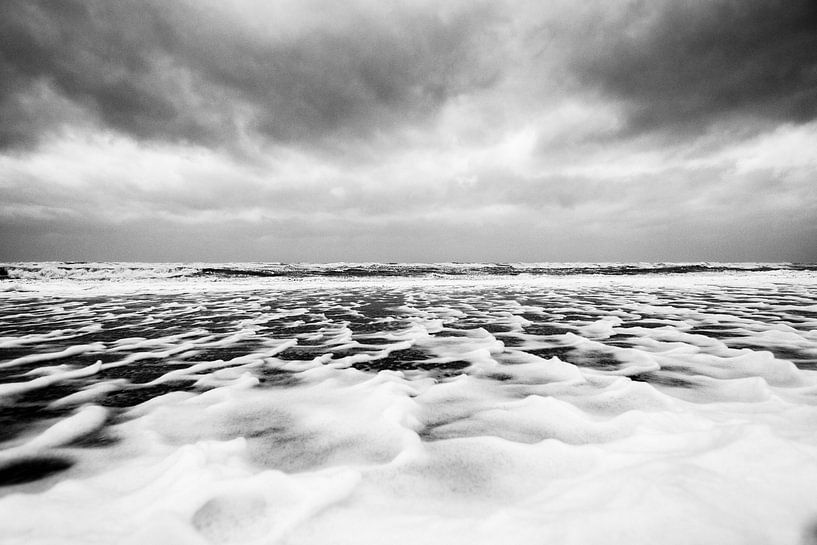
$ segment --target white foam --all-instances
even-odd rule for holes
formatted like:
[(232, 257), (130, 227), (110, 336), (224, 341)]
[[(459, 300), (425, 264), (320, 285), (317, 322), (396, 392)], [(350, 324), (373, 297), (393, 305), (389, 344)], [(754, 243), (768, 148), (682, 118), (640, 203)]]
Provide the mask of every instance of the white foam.
[(78, 369), (71, 370), (52, 373), (45, 376), (38, 377), (29, 381), (0, 384), (0, 399), (17, 395), (29, 391), (49, 386), (61, 382), (72, 379), (86, 377), (93, 375), (99, 372), (103, 365), (99, 361), (91, 365)]
[(119, 390), (119, 387), (109, 381), (93, 384), (77, 392), (70, 394), (52, 402), (48, 405), (52, 409), (56, 409), (89, 403), (95, 401), (106, 394)]
[(6, 462), (33, 456), (44, 450), (65, 445), (98, 429), (104, 424), (108, 416), (106, 408), (94, 405), (86, 405), (71, 415), (55, 423), (34, 437), (23, 443), (0, 451), (0, 462)]
[(105, 348), (103, 344), (99, 343), (93, 343), (89, 344), (72, 346), (58, 352), (39, 354), (35, 354), (24, 356), (0, 363), (0, 368), (17, 366), (40, 362), (66, 358), (90, 352), (100, 351)]
[[(5, 543), (179, 543), (396, 544), (797, 543), (817, 521), (817, 375), (810, 367), (817, 341), (809, 325), (817, 282), (811, 272), (778, 271), (739, 277), (705, 273), (678, 277), (320, 281), (259, 283), (160, 280), (132, 296), (160, 293), (143, 310), (123, 303), (65, 305), (65, 315), (78, 323), (35, 338), (18, 335), (3, 339), (15, 348), (30, 347), (33, 353), (2, 364), (7, 370), (41, 361), (44, 365), (0, 386), (8, 398), (42, 385), (77, 385), (77, 391), (49, 403), (53, 410), (101, 400), (125, 386), (158, 390), (185, 379), (196, 390), (168, 393), (122, 411), (87, 405), (59, 420), (37, 424), (2, 453), (4, 461), (63, 455), (77, 462), (71, 471), (46, 483), (0, 488), (0, 539)], [(54, 349), (88, 322), (103, 324), (104, 342)], [(365, 317), (365, 298), (386, 292), (389, 310), (381, 323)], [(142, 371), (156, 368), (158, 377), (134, 386), (125, 378), (97, 378), (100, 372)], [(118, 441), (92, 449), (76, 444), (76, 440), (106, 426)], [(99, 352), (113, 358), (78, 370), (69, 358)], [(88, 293), (127, 293), (139, 283), (93, 286)], [(135, 324), (113, 340), (111, 327), (123, 313)], [(227, 331), (210, 327), (209, 317), (236, 315)], [(377, 372), (402, 356), (417, 358), (414, 364)], [(141, 330), (147, 315), (159, 318), (160, 327)], [(174, 290), (194, 297), (162, 298)]]
[(24, 445), (25, 449), (39, 449), (64, 445), (97, 429), (105, 422), (108, 413), (105, 408), (94, 405), (87, 405), (71, 416), (58, 422)]

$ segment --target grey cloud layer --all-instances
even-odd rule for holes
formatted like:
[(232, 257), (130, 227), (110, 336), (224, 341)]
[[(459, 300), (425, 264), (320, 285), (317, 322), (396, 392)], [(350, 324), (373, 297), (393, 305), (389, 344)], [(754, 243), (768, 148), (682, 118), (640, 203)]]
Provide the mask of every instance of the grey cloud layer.
[(300, 7), (311, 26), (293, 34), (287, 21), (270, 21), (270, 31), (260, 33), (247, 22), (213, 4), (196, 3), (76, 1), (32, 2), (5, 1), (0, 14), (2, 41), (0, 107), (13, 124), (4, 124), (0, 144), (30, 143), (44, 124), (37, 112), (25, 110), (19, 97), (32, 94), (38, 84), (84, 108), (105, 125), (140, 138), (154, 138), (215, 144), (244, 132), (285, 141), (318, 140), (330, 133), (358, 137), (401, 123), (421, 122), (455, 94), (490, 84), (498, 75), (498, 64), (490, 59), (494, 39), (489, 8), (473, 3), (447, 13), (403, 7), (365, 11), (365, 5), (351, 5), (335, 14), (324, 12), (331, 4), (305, 3)]
[[(240, 137), (262, 136), (277, 141), (318, 141), (333, 137), (368, 138), (400, 126), (423, 123), (451, 98), (495, 85), (509, 66), (524, 64), (541, 55), (562, 59), (580, 89), (597, 90), (625, 105), (629, 132), (692, 124), (733, 112), (804, 122), (817, 116), (817, 5), (811, 1), (627, 2), (610, 11), (585, 9), (580, 17), (549, 16), (547, 4), (525, 11), (530, 20), (513, 22), (513, 5), (470, 3), (443, 8), (432, 4), (350, 3), (340, 8), (327, 2), (303, 2), (292, 5), (298, 16), (293, 22), (276, 13), (260, 12), (261, 26), (211, 3), (191, 2), (63, 0), (59, 2), (8, 0), (0, 8), (0, 111), (4, 116), (0, 145), (32, 144), (40, 133), (84, 114), (105, 125), (136, 137), (193, 142), (214, 145)], [(529, 50), (511, 52), (502, 46), (518, 31), (534, 36)], [(547, 80), (549, 75), (532, 73), (528, 77)], [(549, 22), (538, 24), (537, 15)]]
[(4, 0), (0, 12), (0, 256), (27, 258), (361, 260), (484, 259), (817, 259), (814, 240), (817, 211), (813, 177), (817, 167), (817, 99), (817, 4), (809, 0), (658, 0), (540, 1), (328, 0)]
[(678, 129), (696, 128), (729, 115), (754, 116), (794, 122), (808, 121), (817, 117), (817, 4), (811, 0), (750, 0), (746, 1), (681, 2), (638, 2), (612, 20), (605, 21), (589, 31), (587, 43), (578, 48), (574, 60), (577, 71), (586, 85), (598, 87), (605, 93), (624, 102), (628, 112), (627, 130), (634, 132), (668, 127)]

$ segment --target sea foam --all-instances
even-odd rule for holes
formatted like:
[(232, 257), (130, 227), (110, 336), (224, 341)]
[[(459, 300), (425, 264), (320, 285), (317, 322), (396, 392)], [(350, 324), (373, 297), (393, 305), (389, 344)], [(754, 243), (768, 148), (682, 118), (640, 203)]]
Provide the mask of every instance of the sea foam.
[[(271, 277), (208, 274), (174, 277), (175, 270), (202, 270), (190, 265), (163, 266), (161, 274), (130, 275), (134, 266), (83, 265), (90, 272), (81, 280), (39, 274), (14, 280), (28, 289), (0, 293), (0, 535), (3, 543), (404, 543), (813, 543), (817, 506), (817, 273), (801, 268), (738, 267), (685, 271), (641, 264), (637, 273), (515, 274)], [(286, 267), (255, 264), (256, 271)]]

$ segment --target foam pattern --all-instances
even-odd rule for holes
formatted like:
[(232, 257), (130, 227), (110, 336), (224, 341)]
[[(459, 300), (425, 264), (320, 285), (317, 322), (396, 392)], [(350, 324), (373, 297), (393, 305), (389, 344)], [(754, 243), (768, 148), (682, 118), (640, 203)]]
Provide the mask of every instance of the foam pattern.
[(814, 543), (817, 531), (817, 273), (789, 269), (751, 273), (730, 271), (661, 275), (502, 278), (279, 281), (153, 278), (130, 282), (102, 277), (93, 284), (66, 284), (63, 279), (23, 279), (0, 295), (0, 538), (3, 544), (90, 543), (268, 544), (495, 543)]

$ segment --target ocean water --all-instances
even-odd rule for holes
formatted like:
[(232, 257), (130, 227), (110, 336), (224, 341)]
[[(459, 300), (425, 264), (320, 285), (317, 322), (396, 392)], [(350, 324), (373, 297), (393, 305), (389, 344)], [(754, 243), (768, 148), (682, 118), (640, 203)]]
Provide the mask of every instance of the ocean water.
[(0, 285), (0, 543), (349, 544), (563, 544), (817, 544), (817, 267), (781, 264), (233, 264), (7, 263)]

